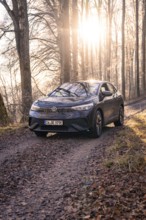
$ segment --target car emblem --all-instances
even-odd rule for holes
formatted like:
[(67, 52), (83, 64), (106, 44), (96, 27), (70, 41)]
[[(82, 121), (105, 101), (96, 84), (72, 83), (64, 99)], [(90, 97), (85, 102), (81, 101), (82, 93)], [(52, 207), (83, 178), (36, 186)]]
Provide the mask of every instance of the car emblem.
[(52, 112), (56, 112), (57, 111), (57, 107), (53, 106), (51, 109)]

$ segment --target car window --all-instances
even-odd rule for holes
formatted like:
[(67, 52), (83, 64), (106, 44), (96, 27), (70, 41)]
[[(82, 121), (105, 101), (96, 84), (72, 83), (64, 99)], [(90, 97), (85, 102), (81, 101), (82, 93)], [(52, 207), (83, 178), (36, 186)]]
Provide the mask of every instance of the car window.
[(116, 91), (116, 89), (112, 84), (108, 83), (108, 87), (110, 92), (112, 92), (113, 95)]
[(70, 91), (74, 93), (78, 96), (84, 96), (82, 97), (87, 96), (88, 93), (87, 86), (85, 83), (78, 82), (80, 83), (74, 83), (74, 84), (70, 90)]
[(89, 93), (92, 95), (96, 95), (98, 91), (99, 87), (99, 83), (91, 83), (89, 86)]
[(109, 91), (109, 89), (106, 83), (105, 83), (101, 86), (100, 91), (100, 92)]
[(81, 83), (80, 82), (76, 83), (65, 83), (63, 84), (52, 92), (53, 93), (49, 94), (49, 96), (58, 97), (69, 97), (73, 96), (76, 97), (74, 96), (79, 97), (86, 97), (88, 95), (87, 86), (85, 83)]

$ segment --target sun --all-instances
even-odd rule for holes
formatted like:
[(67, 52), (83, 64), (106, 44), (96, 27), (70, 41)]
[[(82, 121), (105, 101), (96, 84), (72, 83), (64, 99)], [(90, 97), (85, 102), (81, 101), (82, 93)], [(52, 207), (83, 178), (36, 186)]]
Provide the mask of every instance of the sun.
[(103, 40), (103, 36), (104, 38), (106, 32), (105, 27), (101, 21), (99, 22), (98, 16), (94, 15), (91, 15), (87, 17), (89, 18), (82, 18), (82, 20), (79, 25), (79, 36), (86, 44), (90, 44), (90, 45), (94, 46), (98, 45), (99, 41), (101, 42)]

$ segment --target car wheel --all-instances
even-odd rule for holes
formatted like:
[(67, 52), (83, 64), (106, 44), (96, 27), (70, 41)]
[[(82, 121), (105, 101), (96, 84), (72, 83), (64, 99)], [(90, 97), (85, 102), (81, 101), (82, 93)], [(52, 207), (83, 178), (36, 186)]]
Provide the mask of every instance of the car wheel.
[(124, 109), (121, 105), (119, 111), (119, 116), (117, 121), (114, 122), (114, 125), (117, 126), (123, 126), (124, 122)]
[(41, 137), (46, 137), (46, 136), (48, 132), (43, 132), (35, 131), (36, 136)]
[(94, 125), (92, 131), (92, 135), (95, 139), (96, 138), (100, 137), (102, 133), (103, 121), (102, 115), (100, 111), (98, 110), (97, 110), (94, 120)]

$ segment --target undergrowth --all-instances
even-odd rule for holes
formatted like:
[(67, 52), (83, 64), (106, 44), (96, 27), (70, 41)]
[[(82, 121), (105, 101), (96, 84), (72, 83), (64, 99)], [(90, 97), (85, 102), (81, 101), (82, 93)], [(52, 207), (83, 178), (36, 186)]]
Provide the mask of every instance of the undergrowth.
[(25, 122), (24, 124), (22, 123), (17, 123), (19, 124), (15, 124), (7, 126), (0, 126), (0, 135), (4, 134), (4, 133), (16, 131), (20, 129), (28, 126)]
[(138, 114), (137, 114), (130, 119), (125, 122), (125, 126), (121, 129), (117, 131), (114, 140), (113, 145), (108, 148), (106, 152), (107, 154), (107, 158), (105, 162), (106, 167), (114, 169), (118, 169), (125, 170), (130, 172), (137, 171), (144, 171), (146, 168), (146, 135), (145, 137), (146, 131), (146, 110), (142, 112)]

